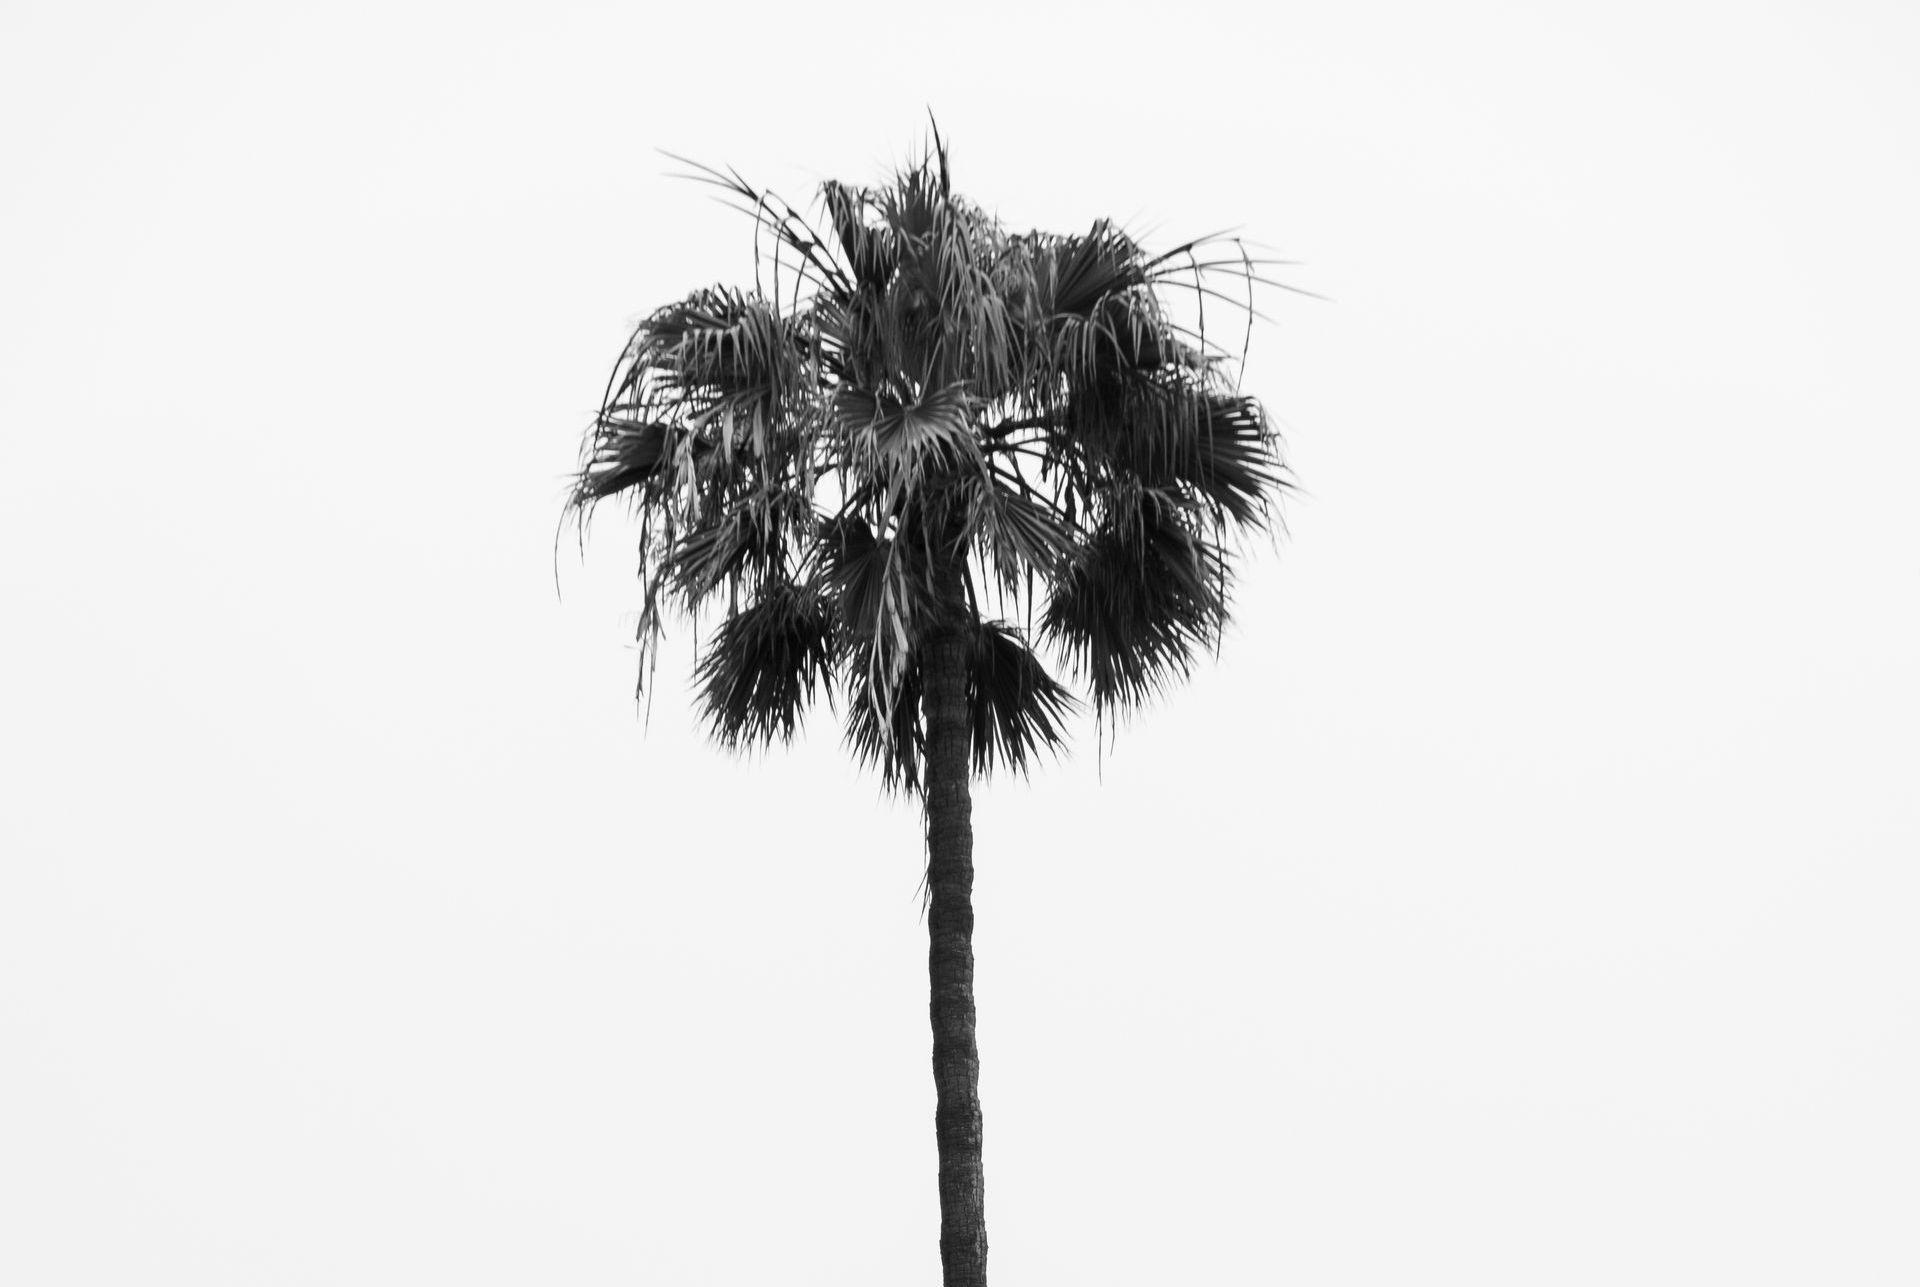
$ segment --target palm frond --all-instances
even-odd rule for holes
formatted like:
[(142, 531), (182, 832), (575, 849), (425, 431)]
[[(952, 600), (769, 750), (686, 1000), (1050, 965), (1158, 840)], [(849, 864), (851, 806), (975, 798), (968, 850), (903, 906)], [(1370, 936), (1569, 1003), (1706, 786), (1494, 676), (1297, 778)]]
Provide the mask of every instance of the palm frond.
[(748, 495), (706, 516), (671, 544), (660, 562), (660, 574), (670, 582), (689, 613), (723, 583), (734, 587), (735, 594), (750, 579), (759, 584), (779, 577), (800, 557), (804, 542), (810, 538), (810, 516), (796, 513), (805, 502), (791, 491)]
[(966, 538), (980, 547), (1002, 590), (1011, 594), (1023, 576), (1049, 576), (1077, 549), (1078, 533), (1045, 496), (1027, 488), (1012, 485), (996, 466), (970, 478), (966, 493), (968, 504), (964, 530)]
[[(784, 403), (802, 395), (809, 381), (808, 339), (792, 317), (782, 314), (774, 302), (727, 287), (706, 288), (655, 313), (641, 328), (632, 347), (625, 389), (637, 393), (645, 380), (696, 429), (718, 420), (730, 430), (753, 423), (769, 423), (780, 416)], [(736, 446), (736, 433), (723, 431), (716, 439), (725, 450)], [(753, 443), (754, 434), (739, 434), (739, 442)]]
[(874, 473), (886, 481), (892, 498), (885, 508), (898, 513), (898, 498), (909, 491), (919, 491), (932, 473), (952, 470), (978, 458), (978, 444), (972, 428), (969, 398), (964, 383), (955, 383), (930, 391), (911, 403), (846, 385), (835, 394), (835, 412), (842, 432), (848, 436), (850, 452), (871, 461)]
[(918, 579), (908, 571), (909, 554), (892, 538), (876, 538), (865, 520), (854, 515), (833, 521), (831, 536), (823, 537), (820, 561), (823, 577), (839, 607), (842, 624), (852, 637), (864, 639), (897, 633), (888, 616), (916, 617)]
[(980, 622), (968, 658), (968, 698), (971, 723), (971, 751), (974, 773), (988, 777), (997, 765), (1025, 775), (1041, 749), (1056, 753), (1065, 745), (1063, 723), (1077, 705), (1069, 691), (1050, 676), (1016, 629), (1004, 622)]
[[(642, 484), (670, 465), (671, 444), (680, 431), (675, 426), (658, 422), (627, 422), (603, 417), (590, 438), (588, 459), (576, 476), (570, 507), (577, 509)], [(709, 444), (695, 443), (694, 450), (711, 449)]]
[(1191, 436), (1190, 449), (1177, 455), (1173, 476), (1188, 484), (1211, 505), (1246, 530), (1264, 529), (1270, 525), (1276, 499), (1289, 489), (1268, 419), (1257, 398), (1210, 393), (1206, 398), (1206, 414), (1201, 428)]
[(821, 199), (852, 273), (852, 283), (857, 291), (878, 292), (884, 288), (898, 267), (900, 251), (892, 231), (885, 223), (869, 220), (875, 205), (874, 193), (828, 180), (821, 188)]
[(1287, 488), (1273, 432), (1258, 399), (1223, 392), (1183, 372), (1129, 373), (1081, 395), (1072, 406), (1073, 440), (1112, 476), (1131, 479), (1151, 487), (1180, 486), (1214, 513), (1247, 530), (1268, 527), (1274, 501)]
[(836, 641), (836, 626), (830, 606), (818, 595), (802, 586), (770, 583), (752, 604), (729, 615), (716, 630), (694, 676), (713, 737), (727, 747), (792, 739), (803, 708), (832, 670)]
[(1225, 554), (1190, 530), (1177, 499), (1152, 489), (1138, 488), (1109, 500), (1109, 511), (1097, 531), (1057, 581), (1042, 620), (1042, 636), (1059, 646), (1090, 688), (1097, 710), (1139, 706), (1174, 680), (1186, 677), (1194, 660), (1216, 640), (1227, 616), (1221, 576)]
[(879, 770), (883, 785), (892, 791), (917, 792), (921, 784), (921, 767), (925, 753), (925, 737), (921, 714), (923, 682), (919, 666), (910, 660), (888, 689), (875, 680), (881, 667), (873, 652), (871, 642), (855, 641), (847, 648), (841, 673), (846, 705), (844, 741), (863, 767)]
[(778, 195), (755, 187), (730, 168), (724, 171), (663, 150), (662, 154), (694, 171), (680, 177), (711, 186), (738, 200), (740, 209), (755, 220), (757, 228), (773, 235), (778, 241), (799, 253), (808, 268), (802, 270), (824, 289), (844, 288), (847, 283), (846, 274), (827, 256), (825, 243), (798, 212)]
[(1138, 245), (1110, 221), (1100, 220), (1084, 235), (1064, 239), (1053, 248), (1047, 307), (1054, 316), (1089, 317), (1107, 298), (1142, 285), (1147, 280)]

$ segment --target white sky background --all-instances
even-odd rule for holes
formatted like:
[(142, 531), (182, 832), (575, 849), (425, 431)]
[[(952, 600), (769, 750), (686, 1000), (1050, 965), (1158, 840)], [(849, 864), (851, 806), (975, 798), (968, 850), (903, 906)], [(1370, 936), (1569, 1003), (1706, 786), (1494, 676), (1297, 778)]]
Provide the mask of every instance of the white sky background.
[(64, 1284), (934, 1284), (938, 1274), (918, 819), (848, 764), (824, 710), (796, 749), (743, 763), (703, 743), (671, 653), (646, 731), (631, 700), (631, 533), (609, 509), (585, 560), (551, 547), (566, 472), (630, 322), (691, 287), (751, 278), (750, 232), (652, 149), (728, 164), (799, 201), (824, 177), (877, 182), (940, 115), (959, 187), (1015, 224), (1073, 231), (1113, 214), (1162, 244), (1229, 224), (1301, 261), (1287, 276), (1336, 302), (1270, 295), (1246, 378), (1281, 417), (1304, 489), (1280, 553), (1255, 555), (1224, 655), (1097, 757), (1088, 726), (1071, 761), (976, 793), (979, 996), (992, 1268), (996, 1284), (1913, 1283), (1920, 1180), (1920, 665), (1920, 313), (1920, 22), (1898, 4), (1280, 5), (1258, 19), (1196, 5), (1055, 17), (1046, 6), (606, 7), (88, 5), (14, 2), (0, 10), (0, 799), (0, 1282)]

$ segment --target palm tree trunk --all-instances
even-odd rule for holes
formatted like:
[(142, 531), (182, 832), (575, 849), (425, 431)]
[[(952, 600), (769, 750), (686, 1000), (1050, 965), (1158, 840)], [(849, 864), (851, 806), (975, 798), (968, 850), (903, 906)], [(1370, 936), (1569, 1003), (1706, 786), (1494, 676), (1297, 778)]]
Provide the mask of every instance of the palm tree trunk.
[(929, 963), (941, 1220), (940, 1246), (944, 1287), (985, 1287), (987, 1250), (982, 1155), (982, 1116), (978, 1093), (978, 1062), (971, 940), (974, 920), (967, 680), (967, 628), (948, 625), (928, 640), (923, 708), (927, 736), (925, 802), (929, 864)]

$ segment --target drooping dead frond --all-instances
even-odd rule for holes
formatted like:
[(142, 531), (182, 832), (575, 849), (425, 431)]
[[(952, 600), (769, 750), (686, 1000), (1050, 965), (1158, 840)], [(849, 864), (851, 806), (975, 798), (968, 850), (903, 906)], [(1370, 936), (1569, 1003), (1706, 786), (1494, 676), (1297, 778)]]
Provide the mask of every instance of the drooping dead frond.
[(871, 641), (854, 641), (848, 646), (842, 670), (846, 699), (845, 741), (859, 763), (880, 772), (883, 785), (894, 791), (917, 792), (921, 786), (921, 766), (925, 753), (925, 735), (921, 709), (924, 687), (919, 667), (910, 659), (889, 688), (877, 684), (874, 677), (880, 668), (873, 654)]

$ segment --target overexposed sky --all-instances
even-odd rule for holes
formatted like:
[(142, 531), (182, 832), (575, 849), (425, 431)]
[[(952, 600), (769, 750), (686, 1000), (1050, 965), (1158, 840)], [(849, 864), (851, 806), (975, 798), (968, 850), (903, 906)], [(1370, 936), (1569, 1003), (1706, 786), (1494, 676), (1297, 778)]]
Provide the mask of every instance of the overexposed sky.
[(647, 728), (633, 703), (631, 535), (607, 509), (584, 559), (551, 543), (580, 436), (634, 318), (698, 285), (751, 279), (749, 225), (668, 172), (658, 148), (728, 165), (800, 202), (825, 177), (877, 182), (939, 116), (960, 188), (1016, 226), (1077, 230), (1105, 214), (1162, 243), (1237, 225), (1332, 303), (1271, 294), (1245, 376), (1280, 418), (1303, 490), (1280, 550), (1252, 558), (1222, 657), (1096, 756), (1090, 724), (1069, 761), (976, 791), (979, 994), (992, 1274), (997, 1284), (1904, 1284), (1919, 1280), (1920, 1128), (1920, 391), (1920, 19), (1897, 3), (1204, 6), (830, 6), (54, 4), (11, 0), (0, 28), (0, 1282), (81, 1285), (933, 1284), (939, 1279), (918, 818), (850, 765), (824, 709), (796, 748), (742, 761), (703, 743), (670, 649)]

